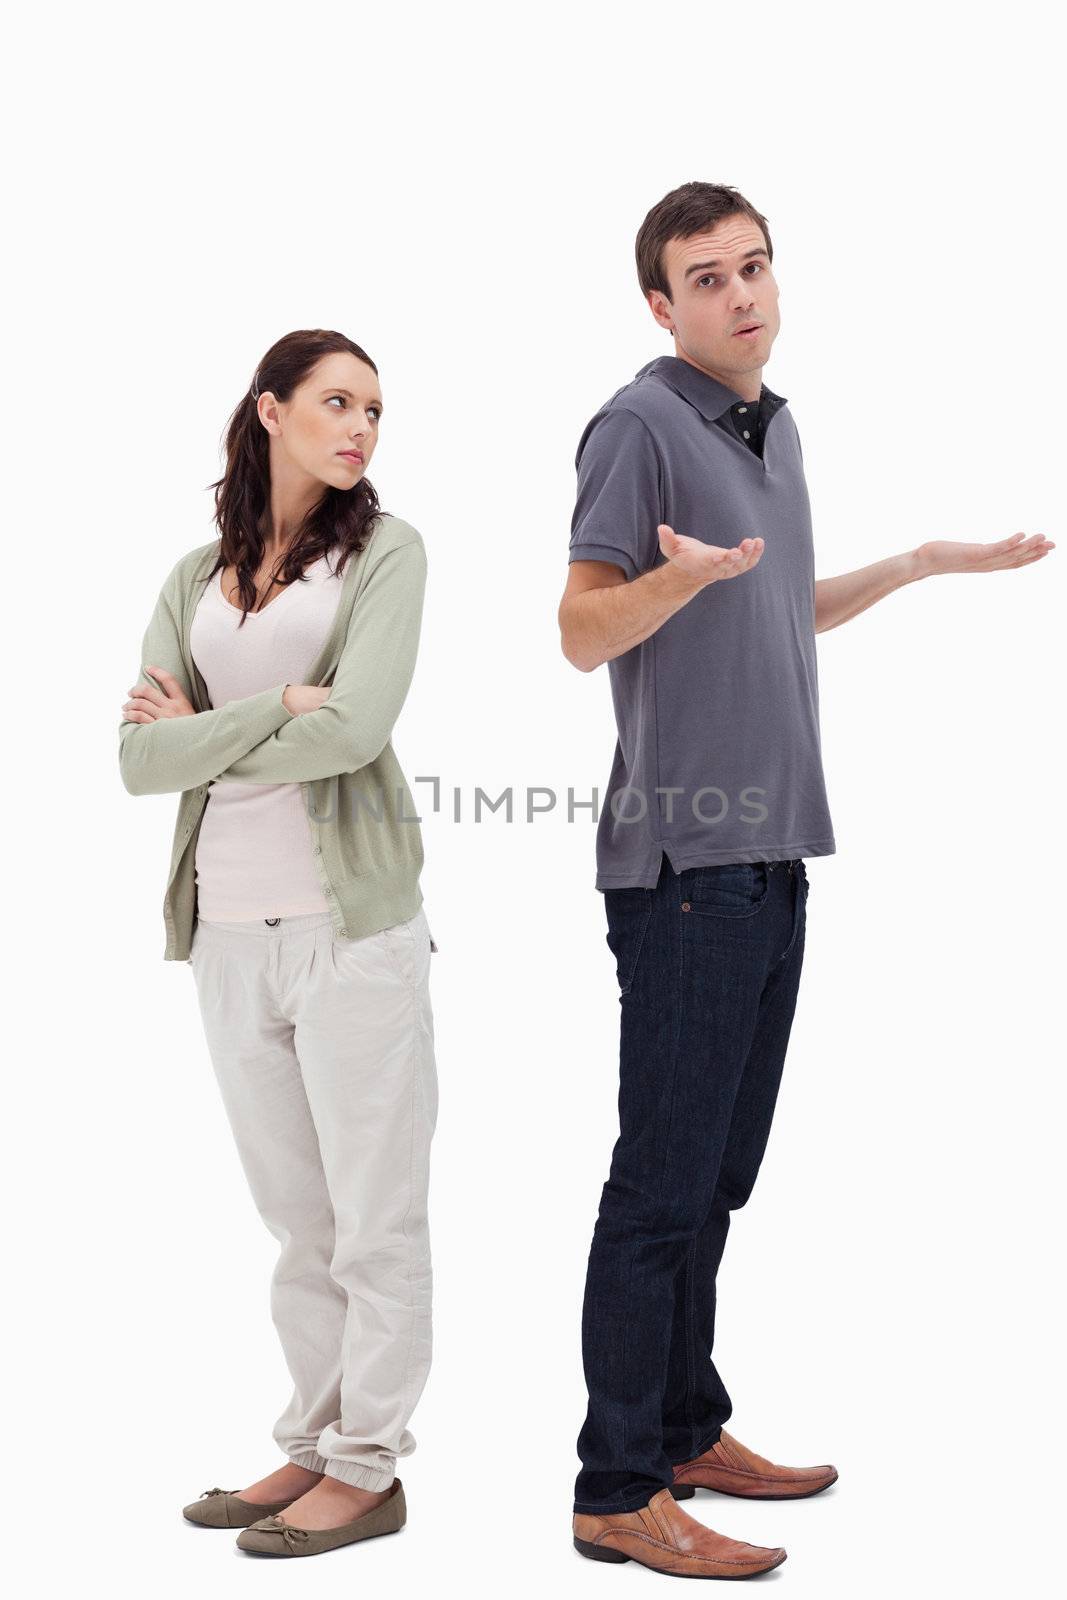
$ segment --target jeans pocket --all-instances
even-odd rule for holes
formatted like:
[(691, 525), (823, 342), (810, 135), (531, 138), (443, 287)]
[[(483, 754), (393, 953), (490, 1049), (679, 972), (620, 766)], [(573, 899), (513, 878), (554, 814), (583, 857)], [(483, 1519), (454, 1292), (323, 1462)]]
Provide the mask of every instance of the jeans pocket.
[(406, 985), (414, 982), (412, 955), (414, 940), (406, 924), (399, 924), (382, 929), (379, 935), (400, 977)]
[(424, 911), (420, 908), (411, 919), (382, 929), (377, 937), (381, 939), (393, 964), (407, 985), (417, 987), (426, 981), (430, 960), (436, 947), (431, 935)]
[(717, 864), (684, 869), (680, 876), (680, 897), (683, 911), (718, 918), (746, 918), (758, 912), (766, 900), (770, 882), (767, 862)]
[(616, 960), (616, 968), (621, 997), (629, 992), (636, 976), (639, 960), (652, 914), (652, 890), (640, 888), (606, 889), (604, 896), (608, 925), (606, 941)]
[(330, 930), (330, 942), (335, 962), (339, 962), (342, 970), (350, 964), (350, 970), (365, 980), (371, 980), (387, 971), (409, 986), (414, 981), (413, 964), (414, 936), (407, 922), (383, 927), (373, 933), (352, 938), (339, 936), (335, 931)]

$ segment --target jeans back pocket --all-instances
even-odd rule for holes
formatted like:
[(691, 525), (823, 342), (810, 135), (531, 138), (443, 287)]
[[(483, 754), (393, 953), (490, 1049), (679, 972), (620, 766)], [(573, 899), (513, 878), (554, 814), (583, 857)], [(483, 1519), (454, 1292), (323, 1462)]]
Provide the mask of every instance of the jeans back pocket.
[(616, 960), (616, 967), (621, 997), (629, 992), (636, 976), (639, 960), (652, 914), (653, 902), (653, 890), (635, 887), (608, 890), (604, 892), (605, 909), (608, 921), (606, 940)]

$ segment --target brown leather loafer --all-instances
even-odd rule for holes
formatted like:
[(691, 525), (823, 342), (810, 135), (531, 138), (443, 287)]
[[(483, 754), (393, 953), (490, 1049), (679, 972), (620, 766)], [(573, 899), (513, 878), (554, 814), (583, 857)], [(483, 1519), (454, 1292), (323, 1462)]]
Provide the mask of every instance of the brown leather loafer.
[(786, 1549), (760, 1547), (725, 1537), (692, 1518), (676, 1504), (669, 1487), (656, 1492), (645, 1508), (629, 1513), (602, 1515), (575, 1514), (573, 1519), (574, 1547), (589, 1559), (617, 1563), (632, 1560), (665, 1574), (693, 1578), (743, 1579), (776, 1567), (786, 1560)]
[(838, 1472), (831, 1464), (799, 1469), (777, 1465), (743, 1446), (724, 1430), (719, 1441), (700, 1457), (675, 1467), (673, 1495), (677, 1499), (691, 1498), (697, 1487), (737, 1497), (772, 1500), (802, 1498), (822, 1492), (837, 1480)]
[(291, 1525), (278, 1516), (264, 1517), (245, 1529), (238, 1537), (236, 1544), (241, 1550), (257, 1555), (272, 1557), (298, 1557), (315, 1555), (353, 1542), (400, 1531), (406, 1525), (406, 1504), (401, 1479), (394, 1479), (389, 1498), (346, 1524), (324, 1529), (310, 1530)]
[(245, 1528), (260, 1519), (285, 1509), (295, 1496), (278, 1502), (254, 1503), (242, 1499), (234, 1492), (214, 1487), (203, 1492), (198, 1500), (183, 1507), (183, 1515), (187, 1520), (202, 1526), (222, 1528)]

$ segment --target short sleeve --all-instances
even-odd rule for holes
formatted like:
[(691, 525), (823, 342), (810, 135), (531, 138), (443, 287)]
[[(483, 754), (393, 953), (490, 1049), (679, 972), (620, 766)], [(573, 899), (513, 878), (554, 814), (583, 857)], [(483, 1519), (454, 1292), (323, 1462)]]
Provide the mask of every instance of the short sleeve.
[(620, 407), (597, 415), (583, 433), (576, 458), (577, 494), (571, 529), (569, 560), (608, 561), (620, 566), (631, 580), (654, 567), (659, 552), (658, 525), (665, 520), (662, 511), (662, 471), (656, 444), (647, 426), (634, 412)]

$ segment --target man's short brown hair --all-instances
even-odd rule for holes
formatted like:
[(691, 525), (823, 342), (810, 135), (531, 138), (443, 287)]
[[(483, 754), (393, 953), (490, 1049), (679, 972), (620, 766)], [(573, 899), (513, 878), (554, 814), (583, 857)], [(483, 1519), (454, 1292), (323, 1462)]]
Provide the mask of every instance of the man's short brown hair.
[(745, 215), (760, 227), (764, 237), (769, 261), (773, 259), (773, 249), (766, 220), (738, 190), (729, 185), (689, 182), (670, 192), (648, 212), (638, 232), (636, 240), (636, 264), (641, 291), (646, 297), (651, 290), (658, 290), (670, 300), (670, 289), (662, 263), (663, 248), (670, 239), (688, 237), (708, 231), (724, 218), (734, 215)]

